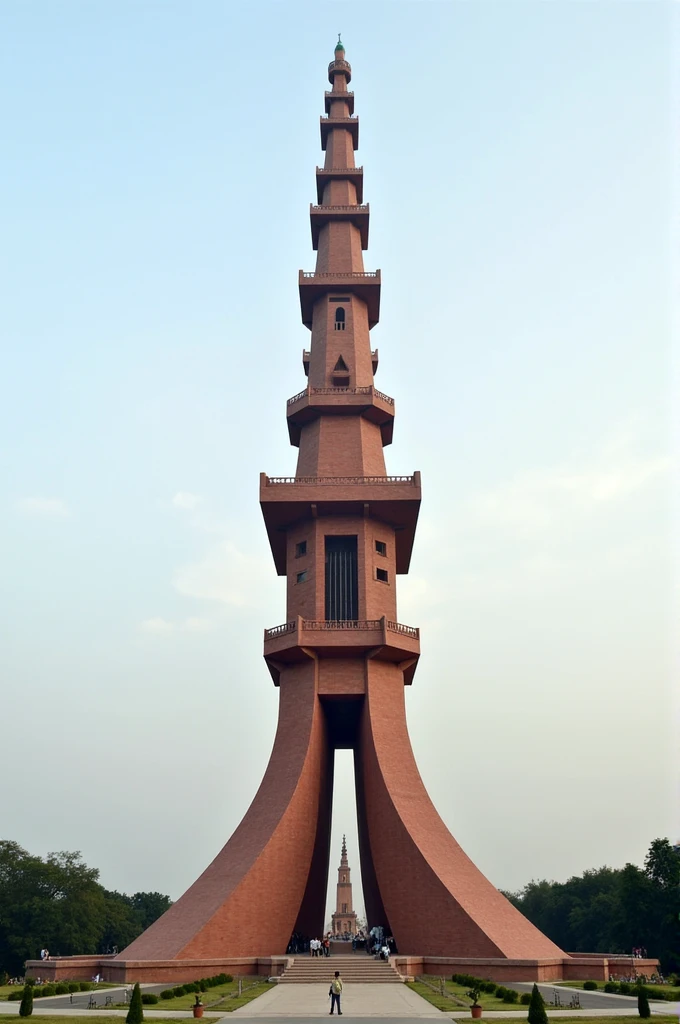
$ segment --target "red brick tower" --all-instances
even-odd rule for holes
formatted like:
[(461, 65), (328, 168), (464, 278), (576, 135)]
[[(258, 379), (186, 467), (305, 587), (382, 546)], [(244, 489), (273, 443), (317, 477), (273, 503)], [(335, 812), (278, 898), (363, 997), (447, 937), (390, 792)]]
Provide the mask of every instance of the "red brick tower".
[(343, 836), (340, 865), (338, 871), (338, 876), (336, 900), (336, 909), (332, 916), (332, 934), (341, 936), (346, 934), (355, 935), (357, 930), (357, 916), (353, 909), (352, 888), (345, 836)]
[(365, 272), (361, 253), (368, 245), (369, 206), (363, 204), (363, 169), (353, 162), (359, 139), (350, 67), (340, 42), (328, 70), (330, 86), (320, 127), (325, 163), (316, 173), (318, 203), (310, 209), (312, 241), (317, 254), (316, 271), (298, 275), (303, 324), (312, 331), (310, 349), (302, 354), (308, 385), (287, 403), (287, 420), (291, 443), (300, 449), (294, 477), (261, 477), (260, 498), (276, 570), (287, 577), (286, 623), (265, 631), (264, 656), (280, 696), (278, 728), (269, 765), (254, 801), (228, 844), (178, 902), (118, 957), (127, 961), (263, 956), (284, 953), (293, 930), (311, 936), (322, 933), (328, 876), (334, 750), (340, 747), (354, 750), (361, 867), (368, 926), (381, 925), (394, 936), (400, 953), (455, 957), (552, 958), (565, 955), (521, 915), (476, 868), (449, 833), (428, 797), (413, 757), (406, 725), (404, 687), (412, 682), (420, 650), (419, 630), (398, 623), (395, 577), (408, 571), (420, 501), (420, 475), (387, 476), (382, 448), (391, 442), (395, 402), (374, 387), (379, 354), (371, 348), (370, 331), (379, 320), (380, 272)]

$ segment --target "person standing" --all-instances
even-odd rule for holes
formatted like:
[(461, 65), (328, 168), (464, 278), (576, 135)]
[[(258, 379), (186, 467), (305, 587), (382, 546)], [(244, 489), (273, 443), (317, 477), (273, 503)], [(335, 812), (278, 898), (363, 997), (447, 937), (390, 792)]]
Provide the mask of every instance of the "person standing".
[(337, 1006), (338, 1015), (342, 1015), (340, 999), (343, 987), (339, 971), (335, 971), (334, 978), (331, 984), (329, 992), (331, 1002), (330, 1015), (332, 1015), (334, 1011), (334, 1007)]

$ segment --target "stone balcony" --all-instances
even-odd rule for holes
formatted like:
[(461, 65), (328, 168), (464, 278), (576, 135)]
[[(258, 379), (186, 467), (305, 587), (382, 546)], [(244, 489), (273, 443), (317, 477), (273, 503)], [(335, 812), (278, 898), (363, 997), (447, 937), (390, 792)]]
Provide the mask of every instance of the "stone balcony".
[(316, 176), (317, 196), (319, 205), (323, 202), (323, 194), (325, 186), (331, 181), (336, 180), (345, 180), (350, 182), (355, 186), (357, 195), (357, 201), (360, 205), (363, 201), (363, 167), (339, 168), (322, 168), (316, 167)]
[(369, 653), (373, 657), (397, 663), (404, 663), (405, 682), (411, 683), (417, 660), (420, 654), (420, 635), (418, 629), (389, 620), (385, 617), (372, 620), (308, 620), (299, 616), (295, 619), (264, 631), (264, 655), (277, 685), (280, 666), (305, 660), (308, 656), (304, 649), (313, 649), (323, 657), (350, 657)]
[(349, 108), (349, 114), (353, 116), (354, 110), (354, 91), (334, 91), (328, 91), (324, 92), (325, 110), (327, 115), (330, 113), (331, 105), (334, 101), (343, 101), (347, 103)]
[(321, 227), (333, 222), (347, 222), (356, 226), (360, 232), (362, 250), (367, 250), (368, 243), (370, 206), (357, 204), (337, 205), (310, 205), (310, 218), (313, 250), (318, 250)]
[(370, 421), (380, 426), (383, 446), (392, 444), (395, 409), (394, 399), (377, 390), (374, 386), (356, 387), (314, 387), (308, 386), (305, 390), (287, 400), (287, 419), (290, 441), (293, 446), (299, 447), (301, 428), (322, 414), (343, 415), (359, 414)]
[(334, 86), (334, 78), (336, 74), (343, 74), (346, 78), (348, 84), (351, 80), (351, 67), (350, 63), (344, 60), (334, 60), (328, 64), (328, 74), (329, 82)]
[(321, 147), (325, 152), (327, 146), (327, 142), (330, 132), (336, 129), (349, 131), (351, 135), (353, 148), (356, 151), (359, 145), (359, 117), (327, 117), (321, 116), (320, 121)]
[(299, 287), (302, 321), (311, 331), (313, 319), (313, 312), (316, 301), (332, 292), (350, 292), (366, 303), (368, 314), (369, 329), (374, 327), (379, 321), (381, 278), (380, 269), (373, 272), (346, 272), (342, 273), (316, 272), (305, 272), (301, 270), (299, 274)]
[(286, 574), (286, 531), (297, 522), (315, 517), (344, 515), (369, 516), (384, 522), (395, 530), (396, 573), (403, 574), (408, 572), (421, 499), (421, 484), (420, 473), (416, 472), (411, 476), (295, 477), (268, 477), (265, 473), (260, 474), (260, 503), (277, 572), (280, 576)]

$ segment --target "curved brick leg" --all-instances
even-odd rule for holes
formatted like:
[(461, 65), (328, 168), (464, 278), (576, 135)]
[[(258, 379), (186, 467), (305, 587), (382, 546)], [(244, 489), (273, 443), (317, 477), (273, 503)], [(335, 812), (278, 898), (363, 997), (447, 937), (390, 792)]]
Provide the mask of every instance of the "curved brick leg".
[[(358, 802), (360, 822), (368, 839), (375, 881), (387, 920), (380, 922), (391, 927), (400, 953), (437, 956), (498, 957), (517, 959), (564, 957), (564, 953), (519, 913), (479, 871), (450, 834), (430, 800), (415, 763), (406, 725), (403, 675), (398, 666), (371, 660), (367, 666), (367, 692), (359, 735), (357, 785), (363, 788), (362, 800)], [(376, 895), (370, 893), (370, 875), (366, 903), (376, 903)], [(362, 850), (362, 876), (364, 869), (364, 854)]]
[(328, 748), (325, 718), (315, 694), (315, 667), (312, 661), (285, 670), (281, 676), (279, 721), (274, 746), (265, 776), (248, 812), (224, 848), (188, 891), (156, 922), (118, 956), (124, 960), (148, 960), (259, 956), (284, 953), (302, 907), (313, 924), (312, 902), (322, 930), (328, 856), (322, 869), (324, 835), (329, 833), (332, 762)]

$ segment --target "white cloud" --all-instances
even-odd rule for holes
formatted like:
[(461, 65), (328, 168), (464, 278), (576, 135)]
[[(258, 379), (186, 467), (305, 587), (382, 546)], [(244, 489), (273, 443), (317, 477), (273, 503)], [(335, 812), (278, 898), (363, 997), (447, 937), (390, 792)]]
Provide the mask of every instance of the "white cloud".
[(213, 547), (203, 559), (180, 568), (175, 573), (173, 584), (178, 592), (188, 597), (219, 602), (238, 607), (257, 607), (261, 605), (263, 588), (270, 587), (273, 575), (270, 561), (263, 559), (257, 559), (240, 551), (231, 541), (225, 541)]
[(158, 616), (141, 621), (140, 629), (144, 632), (158, 635), (179, 632), (205, 633), (213, 629), (216, 624), (212, 619), (197, 617), (189, 617), (180, 621), (173, 622)]
[(670, 459), (662, 455), (646, 455), (634, 450), (633, 444), (607, 440), (590, 459), (580, 462), (572, 461), (556, 467), (520, 473), (497, 488), (472, 497), (466, 505), (473, 521), (502, 525), (523, 533), (554, 525), (558, 517), (590, 514), (607, 504), (625, 499), (665, 474), (670, 466)]
[(176, 493), (172, 499), (172, 503), (175, 507), (187, 510), (194, 510), (201, 502), (201, 497), (190, 492), (183, 492), (181, 491)]
[(17, 508), (22, 512), (28, 515), (57, 518), (61, 518), (68, 517), (70, 513), (67, 504), (62, 499), (54, 498), (30, 497), (17, 501)]
[(144, 632), (156, 634), (168, 633), (174, 630), (174, 624), (160, 617), (154, 617), (144, 620), (140, 625), (140, 629)]

